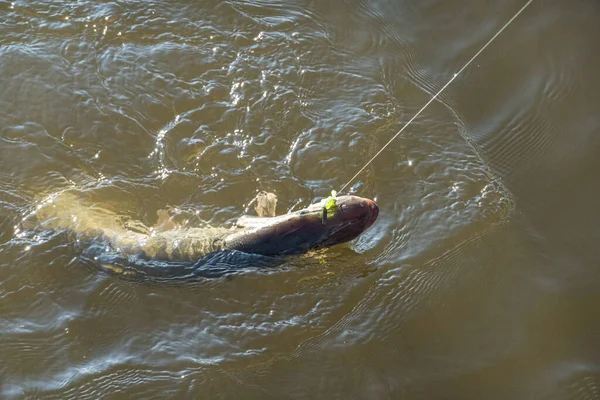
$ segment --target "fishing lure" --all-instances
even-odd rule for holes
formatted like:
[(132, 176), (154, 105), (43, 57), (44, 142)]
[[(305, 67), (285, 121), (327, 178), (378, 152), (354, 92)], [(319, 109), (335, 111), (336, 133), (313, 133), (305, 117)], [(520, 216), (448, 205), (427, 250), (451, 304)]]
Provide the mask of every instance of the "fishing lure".
[(334, 190), (331, 191), (331, 196), (321, 201), (322, 207), (322, 224), (325, 225), (327, 221), (327, 212), (335, 209), (336, 205), (335, 196), (336, 198), (337, 192)]

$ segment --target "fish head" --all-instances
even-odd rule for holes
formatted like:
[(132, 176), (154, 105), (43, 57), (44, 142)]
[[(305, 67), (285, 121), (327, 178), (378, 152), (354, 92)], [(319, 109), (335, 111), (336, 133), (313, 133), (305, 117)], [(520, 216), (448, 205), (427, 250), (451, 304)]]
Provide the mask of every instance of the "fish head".
[[(376, 220), (379, 213), (379, 209), (376, 203), (369, 199), (356, 196), (347, 195), (335, 197), (335, 202), (326, 208), (321, 206), (321, 220), (322, 228), (324, 233), (323, 238), (315, 247), (328, 247), (353, 240), (370, 227)], [(310, 207), (319, 206), (321, 204), (315, 204)]]

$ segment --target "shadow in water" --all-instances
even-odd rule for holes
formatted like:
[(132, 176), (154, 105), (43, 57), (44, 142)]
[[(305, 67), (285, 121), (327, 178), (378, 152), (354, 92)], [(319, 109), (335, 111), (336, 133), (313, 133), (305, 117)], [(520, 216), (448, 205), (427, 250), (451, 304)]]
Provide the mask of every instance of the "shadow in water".
[(183, 262), (148, 259), (137, 255), (128, 257), (116, 252), (106, 252), (101, 246), (94, 244), (84, 251), (80, 260), (89, 268), (96, 270), (100, 269), (112, 274), (121, 276), (125, 279), (139, 281), (189, 281), (230, 277), (236, 274), (241, 274), (253, 271), (265, 271), (274, 269), (283, 263), (283, 257), (270, 257), (242, 252), (235, 250), (226, 250), (205, 255), (195, 262)]

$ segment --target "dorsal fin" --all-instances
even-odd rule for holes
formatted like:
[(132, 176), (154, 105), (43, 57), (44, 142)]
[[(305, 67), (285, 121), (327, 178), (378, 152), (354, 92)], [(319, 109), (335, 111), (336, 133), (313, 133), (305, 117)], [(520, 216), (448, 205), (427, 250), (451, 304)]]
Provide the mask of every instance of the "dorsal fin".
[(255, 210), (259, 218), (260, 217), (275, 217), (276, 213), (277, 196), (273, 193), (261, 191), (257, 195), (254, 200), (256, 204), (255, 205)]

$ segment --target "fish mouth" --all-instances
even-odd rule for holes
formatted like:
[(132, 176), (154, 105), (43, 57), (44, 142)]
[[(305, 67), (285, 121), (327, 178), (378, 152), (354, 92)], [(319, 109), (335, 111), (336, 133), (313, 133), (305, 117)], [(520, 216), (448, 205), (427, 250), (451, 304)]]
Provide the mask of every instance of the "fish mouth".
[(367, 225), (366, 223), (365, 229), (369, 228), (373, 223), (377, 220), (379, 212), (379, 208), (375, 202), (369, 199), (365, 199), (368, 209), (369, 207), (370, 214), (367, 220)]

